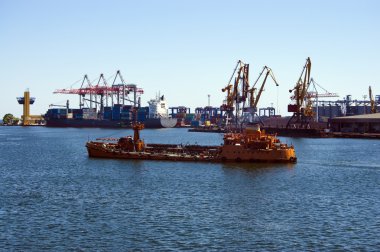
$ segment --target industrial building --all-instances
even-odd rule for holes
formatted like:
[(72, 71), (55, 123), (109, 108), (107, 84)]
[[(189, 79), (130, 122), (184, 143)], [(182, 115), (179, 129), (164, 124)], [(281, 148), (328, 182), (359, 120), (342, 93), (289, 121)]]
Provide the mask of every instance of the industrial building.
[(339, 117), (334, 118), (330, 119), (330, 127), (331, 131), (336, 132), (341, 132), (348, 133), (346, 132), (359, 133), (380, 133), (380, 113), (374, 113), (372, 114), (368, 114), (351, 116)]
[[(374, 100), (355, 100), (351, 99), (351, 95), (347, 95), (343, 100), (329, 101), (318, 101), (318, 111), (316, 105), (313, 106), (313, 113), (318, 117), (318, 121), (327, 121), (327, 119), (331, 119), (336, 117), (349, 116), (369, 114), (372, 113), (373, 108), (376, 111), (380, 111), (380, 95), (376, 95)], [(373, 106), (370, 104), (373, 103)]]

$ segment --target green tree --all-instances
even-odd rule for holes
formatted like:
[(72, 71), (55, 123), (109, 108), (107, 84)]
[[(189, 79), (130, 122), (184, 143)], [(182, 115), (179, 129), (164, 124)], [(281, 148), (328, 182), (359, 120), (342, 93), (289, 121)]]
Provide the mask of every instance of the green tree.
[(18, 124), (20, 120), (21, 119), (17, 117), (13, 117), (13, 125), (18, 125)]
[(19, 121), (19, 119), (13, 116), (13, 115), (9, 113), (5, 115), (4, 114), (3, 120), (3, 124), (9, 125), (13, 125), (18, 123)]

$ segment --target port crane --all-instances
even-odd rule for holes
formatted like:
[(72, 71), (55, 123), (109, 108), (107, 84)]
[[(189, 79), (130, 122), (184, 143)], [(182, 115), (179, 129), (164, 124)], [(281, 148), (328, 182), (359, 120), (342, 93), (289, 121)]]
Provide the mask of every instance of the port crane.
[(113, 93), (109, 93), (107, 80), (105, 78), (102, 72), (99, 77), (98, 82), (96, 86), (97, 88), (102, 87), (101, 84), (101, 80), (102, 82), (104, 87), (106, 87), (106, 88), (103, 93), (100, 93), (100, 111), (102, 115), (104, 111), (104, 99), (105, 101), (105, 105), (108, 106), (108, 100), (109, 96)]
[(241, 116), (241, 111), (244, 110), (244, 105), (246, 101), (248, 96), (249, 82), (249, 64), (245, 64), (240, 59), (237, 63), (226, 87), (222, 89), (222, 92), (227, 92), (226, 100), (221, 107), (221, 111), (225, 113), (226, 119), (226, 125), (228, 125), (231, 119), (234, 120), (236, 127), (239, 123), (239, 120)]
[[(120, 70), (118, 70), (115, 76), (114, 80), (112, 84), (112, 89), (115, 90), (117, 103), (122, 104), (120, 103), (125, 104), (125, 100), (131, 103), (135, 107), (140, 107), (141, 102), (140, 97), (140, 95), (144, 93), (142, 88), (138, 88), (136, 84), (126, 84)], [(122, 83), (118, 84), (116, 82), (117, 78), (118, 76), (121, 82)], [(131, 100), (128, 95), (131, 94), (132, 92), (133, 97)]]
[(306, 98), (311, 99), (307, 97), (307, 91), (309, 87), (310, 83), (311, 61), (309, 57), (308, 57), (305, 64), (303, 68), (300, 76), (294, 88), (289, 90), (290, 94), (292, 92), (294, 93), (291, 99), (295, 101), (295, 104), (288, 104), (288, 112), (293, 112), (293, 114), (287, 123), (286, 128), (288, 128), (292, 125), (296, 125), (301, 127), (305, 127), (309, 125), (309, 122), (312, 117), (312, 111), (310, 107), (310, 101), (306, 105), (305, 102)]
[[(261, 95), (264, 90), (264, 87), (268, 78), (269, 75), (277, 86), (279, 86), (279, 85), (273, 73), (272, 69), (266, 66), (264, 66), (261, 72), (256, 80), (253, 85), (252, 88), (248, 89), (249, 99), (249, 107), (245, 110), (248, 111), (251, 115), (253, 119), (255, 115), (256, 115), (263, 126), (263, 123), (261, 119), (257, 114), (257, 106), (260, 99)], [(257, 88), (256, 86), (262, 76), (264, 76), (264, 78), (257, 94), (256, 95)]]
[(371, 109), (371, 113), (377, 113), (377, 108), (372, 92), (371, 86), (369, 86), (369, 96)]

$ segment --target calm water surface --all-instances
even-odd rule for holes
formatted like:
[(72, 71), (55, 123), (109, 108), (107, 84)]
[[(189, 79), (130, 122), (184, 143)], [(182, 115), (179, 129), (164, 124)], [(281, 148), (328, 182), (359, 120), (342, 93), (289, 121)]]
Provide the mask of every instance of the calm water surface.
[[(294, 144), (299, 160), (297, 164), (219, 164), (89, 159), (85, 147), (85, 141), (99, 137), (114, 137), (133, 134), (130, 130), (87, 129), (30, 127), (0, 127), (0, 251), (27, 250), (39, 251), (44, 250), (115, 251), (136, 250), (144, 251), (155, 250), (205, 250), (210, 251), (263, 250), (301, 251), (308, 250), (325, 250), (380, 251), (380, 140), (281, 138), (285, 142)], [(140, 133), (147, 143), (175, 143), (222, 144), (221, 134), (205, 133), (191, 133), (184, 129), (162, 129), (158, 130), (144, 130)]]

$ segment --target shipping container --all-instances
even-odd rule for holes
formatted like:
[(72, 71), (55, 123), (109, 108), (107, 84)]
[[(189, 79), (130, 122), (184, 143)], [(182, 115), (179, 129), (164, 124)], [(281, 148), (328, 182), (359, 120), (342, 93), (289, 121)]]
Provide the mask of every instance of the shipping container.
[(197, 121), (193, 120), (192, 122), (191, 120), (191, 127), (199, 127), (200, 124), (199, 121)]
[(143, 117), (145, 117), (149, 114), (145, 112), (146, 111), (142, 112), (139, 111), (137, 114), (138, 118), (139, 116)]
[(131, 117), (121, 116), (120, 115), (120, 119), (123, 120), (132, 120), (132, 118)]
[(49, 109), (47, 114), (52, 115), (66, 115), (67, 113), (67, 109), (60, 109), (54, 108), (56, 109)]
[(72, 113), (75, 115), (76, 114), (83, 114), (83, 110), (81, 109), (72, 109)]
[(120, 118), (123, 119), (131, 119), (132, 117), (132, 113), (130, 112), (121, 112), (120, 114)]
[(176, 118), (180, 119), (184, 118), (186, 114), (184, 113), (177, 113), (176, 116)]
[(120, 113), (113, 113), (112, 116), (112, 120), (120, 120)]
[(185, 126), (186, 125), (190, 125), (192, 120), (188, 119), (190, 120), (186, 119), (184, 121)]
[(145, 122), (147, 118), (145, 117), (139, 117), (138, 116), (137, 121), (141, 122)]
[(138, 110), (138, 112), (142, 112), (149, 113), (149, 107), (140, 107)]
[(131, 111), (132, 110), (132, 106), (130, 105), (126, 105), (122, 106), (122, 111), (127, 112)]
[(185, 118), (192, 118), (190, 119), (194, 118), (195, 114), (193, 113), (188, 113), (190, 114), (186, 114)]
[(121, 108), (122, 107), (113, 107), (112, 110), (114, 112), (119, 112), (120, 114)]
[(103, 118), (106, 119), (112, 119), (112, 112), (110, 111), (105, 111), (103, 114)]
[(132, 112), (121, 111), (120, 114), (123, 115), (132, 115)]
[(96, 112), (96, 108), (84, 108), (82, 109), (84, 113), (95, 112)]

